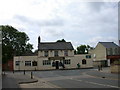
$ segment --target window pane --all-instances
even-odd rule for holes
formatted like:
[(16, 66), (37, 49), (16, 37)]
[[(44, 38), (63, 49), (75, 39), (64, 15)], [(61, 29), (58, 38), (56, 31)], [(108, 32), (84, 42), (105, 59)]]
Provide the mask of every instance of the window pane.
[(54, 55), (57, 56), (58, 56), (58, 51), (54, 51)]
[(49, 56), (48, 55), (48, 51), (45, 51), (44, 54), (45, 57)]
[(68, 51), (66, 49), (64, 52), (64, 56), (68, 56)]
[(86, 64), (86, 60), (84, 58), (82, 61), (82, 64)]
[(70, 64), (70, 60), (64, 60), (63, 63), (66, 64)]
[(20, 65), (20, 61), (16, 61), (16, 66), (19, 66)]
[(51, 65), (51, 61), (49, 60), (43, 60), (43, 65)]
[(35, 61), (33, 61), (32, 64), (32, 66), (37, 66), (37, 62)]
[(25, 61), (25, 66), (31, 66), (31, 61)]

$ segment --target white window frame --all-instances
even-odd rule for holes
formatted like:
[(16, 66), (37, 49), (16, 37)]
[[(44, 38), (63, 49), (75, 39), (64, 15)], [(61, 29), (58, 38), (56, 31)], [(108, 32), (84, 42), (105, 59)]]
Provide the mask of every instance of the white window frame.
[(59, 56), (57, 49), (55, 52), (54, 50), (54, 55), (55, 57)]
[(20, 61), (15, 61), (15, 65), (18, 66), (20, 65)]
[(66, 59), (65, 61), (64, 59), (64, 64), (68, 64), (67, 65), (71, 64), (71, 60), (70, 59)]
[(68, 56), (68, 50), (65, 50), (64, 52), (64, 56)]
[(25, 66), (31, 66), (31, 64), (32, 66), (31, 61), (25, 61)]
[(51, 60), (43, 60), (43, 65), (51, 65)]
[(48, 57), (48, 51), (44, 51), (44, 56), (47, 57)]

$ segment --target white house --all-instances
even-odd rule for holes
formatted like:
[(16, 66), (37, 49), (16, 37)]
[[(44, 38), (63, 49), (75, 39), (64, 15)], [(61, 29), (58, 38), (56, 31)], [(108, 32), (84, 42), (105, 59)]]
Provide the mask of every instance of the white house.
[(40, 42), (40, 37), (38, 37), (38, 55), (32, 56), (15, 56), (14, 59), (14, 70), (39, 70), (56, 69), (60, 69), (64, 68), (66, 69), (77, 68), (77, 64), (79, 63), (82, 69), (83, 68), (89, 68), (93, 67), (92, 59), (90, 54), (80, 55), (74, 55), (74, 49), (71, 43), (72, 42)]

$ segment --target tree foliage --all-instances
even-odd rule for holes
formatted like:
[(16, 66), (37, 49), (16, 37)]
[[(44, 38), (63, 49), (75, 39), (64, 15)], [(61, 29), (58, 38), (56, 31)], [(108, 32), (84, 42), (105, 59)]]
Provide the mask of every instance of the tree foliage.
[(29, 43), (27, 43), (29, 40), (29, 38), (26, 33), (22, 32), (19, 32), (18, 30), (11, 26), (7, 25), (3, 26), (2, 24), (0, 27), (0, 31), (2, 31), (2, 59), (3, 63), (6, 63), (8, 60), (13, 59), (13, 56), (26, 55), (24, 54), (32, 53), (33, 46)]
[(76, 54), (88, 54), (89, 50), (94, 48), (88, 45), (81, 45), (76, 48), (78, 49), (73, 52)]
[(59, 40), (56, 41), (58, 42), (67, 42), (63, 39)]

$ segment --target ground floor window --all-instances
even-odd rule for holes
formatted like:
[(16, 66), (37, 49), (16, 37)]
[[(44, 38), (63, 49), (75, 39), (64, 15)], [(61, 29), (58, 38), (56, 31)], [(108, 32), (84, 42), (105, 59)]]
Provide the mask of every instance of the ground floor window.
[(86, 60), (84, 58), (82, 61), (82, 64), (86, 64)]
[(64, 64), (71, 64), (71, 60), (69, 58), (68, 60), (64, 60)]
[(31, 61), (25, 61), (25, 66), (31, 66)]
[(37, 66), (37, 61), (33, 61), (32, 64), (32, 66)]
[(20, 65), (20, 61), (17, 61), (15, 62), (17, 67), (18, 66)]
[(51, 61), (49, 60), (43, 60), (43, 65), (51, 65)]

